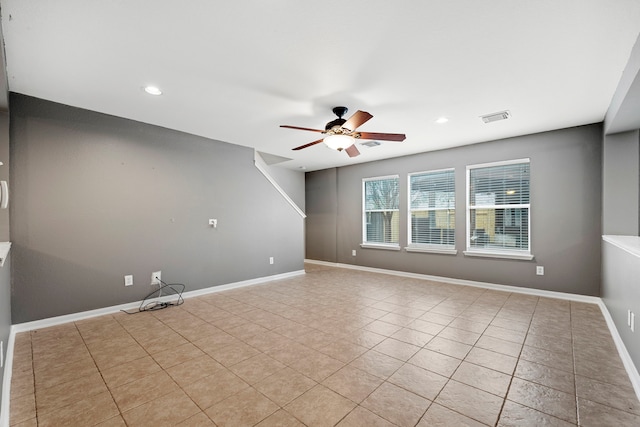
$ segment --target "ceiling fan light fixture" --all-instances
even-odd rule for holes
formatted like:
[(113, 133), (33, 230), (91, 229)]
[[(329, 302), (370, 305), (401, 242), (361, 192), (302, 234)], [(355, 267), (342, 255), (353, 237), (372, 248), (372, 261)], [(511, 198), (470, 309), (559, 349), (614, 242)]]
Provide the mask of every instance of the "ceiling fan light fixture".
[(355, 139), (351, 136), (343, 134), (333, 134), (325, 137), (324, 142), (328, 147), (338, 151), (341, 151), (349, 147), (355, 143)]

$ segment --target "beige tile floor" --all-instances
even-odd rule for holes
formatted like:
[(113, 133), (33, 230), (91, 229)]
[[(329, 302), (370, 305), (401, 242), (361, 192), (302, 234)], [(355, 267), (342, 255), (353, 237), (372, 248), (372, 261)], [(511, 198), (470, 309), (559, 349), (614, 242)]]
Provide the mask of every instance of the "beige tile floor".
[(307, 264), (305, 276), (188, 299), (179, 307), (130, 315), (118, 313), (16, 335), (11, 394), (11, 426), (279, 426), (572, 426), (640, 426), (640, 407), (598, 306), (594, 305)]

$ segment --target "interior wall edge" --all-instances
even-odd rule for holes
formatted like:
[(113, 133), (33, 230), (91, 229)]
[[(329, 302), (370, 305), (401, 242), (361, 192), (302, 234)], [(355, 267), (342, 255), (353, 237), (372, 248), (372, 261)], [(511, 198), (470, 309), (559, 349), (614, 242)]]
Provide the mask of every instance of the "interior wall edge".
[(12, 374), (13, 358), (13, 351), (15, 339), (15, 330), (12, 325), (10, 329), (5, 358), (4, 373), (2, 384), (2, 397), (0, 403), (0, 427), (9, 427), (10, 417), (10, 394)]

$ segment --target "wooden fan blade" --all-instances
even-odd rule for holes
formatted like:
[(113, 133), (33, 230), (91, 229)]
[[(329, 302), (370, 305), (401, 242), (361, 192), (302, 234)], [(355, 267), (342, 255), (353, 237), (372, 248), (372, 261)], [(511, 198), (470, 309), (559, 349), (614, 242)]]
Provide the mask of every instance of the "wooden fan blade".
[(300, 150), (317, 144), (323, 141), (323, 139), (320, 139), (309, 143), (292, 149), (293, 150)]
[(300, 130), (312, 131), (315, 132), (324, 133), (325, 131), (323, 130), (308, 128), (294, 126), (286, 125), (280, 125), (281, 128), (286, 128)]
[(358, 109), (341, 127), (349, 130), (353, 131), (366, 122), (372, 118), (373, 116), (367, 112), (362, 111)]
[(400, 142), (406, 140), (406, 134), (379, 133), (365, 132), (359, 132), (360, 136), (360, 139), (371, 139), (376, 140), (393, 141)]
[(360, 155), (360, 153), (355, 144), (354, 144), (344, 150), (349, 156), (350, 157), (355, 157), (359, 155)]

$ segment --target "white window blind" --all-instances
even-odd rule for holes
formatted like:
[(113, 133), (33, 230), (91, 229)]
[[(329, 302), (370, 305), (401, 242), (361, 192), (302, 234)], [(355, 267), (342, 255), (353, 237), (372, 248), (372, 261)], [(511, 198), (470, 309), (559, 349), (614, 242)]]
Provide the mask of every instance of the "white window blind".
[(454, 169), (442, 170), (409, 174), (410, 199), (409, 204), (410, 226), (408, 231), (410, 246), (416, 248), (423, 247), (427, 248), (432, 247), (451, 249), (455, 247), (455, 178)]
[(398, 245), (399, 239), (399, 176), (391, 176), (387, 177), (369, 178), (363, 180), (363, 243), (369, 243), (387, 245)]
[(528, 159), (514, 161), (472, 166), (467, 167), (468, 208), (467, 213), (467, 250), (471, 252), (476, 251), (521, 254), (530, 254), (530, 163)]

